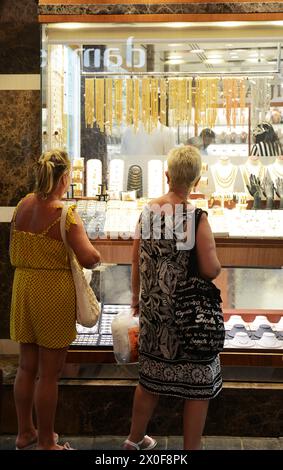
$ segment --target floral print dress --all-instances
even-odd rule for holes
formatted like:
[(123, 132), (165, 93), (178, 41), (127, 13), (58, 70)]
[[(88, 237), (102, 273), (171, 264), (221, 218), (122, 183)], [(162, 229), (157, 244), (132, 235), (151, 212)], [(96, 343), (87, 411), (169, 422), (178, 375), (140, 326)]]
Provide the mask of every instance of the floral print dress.
[[(180, 282), (197, 272), (197, 260), (195, 247), (191, 250), (178, 250), (176, 232), (170, 240), (165, 235), (168, 216), (161, 216), (160, 237), (155, 239), (153, 227), (154, 215), (149, 206), (144, 209), (139, 226), (142, 233), (144, 216), (148, 216), (150, 221), (150, 232), (148, 238), (140, 237), (140, 280), (141, 290), (140, 313), (139, 360), (139, 382), (147, 390), (153, 393), (176, 396), (187, 399), (210, 399), (215, 397), (222, 388), (222, 380), (219, 356), (205, 357), (186, 353), (182, 348), (179, 338), (178, 328), (174, 322), (174, 313), (176, 298), (175, 293)], [(197, 209), (193, 212), (195, 232), (203, 210)], [(174, 226), (174, 215), (171, 215), (172, 222)], [(186, 218), (187, 210), (183, 210)]]

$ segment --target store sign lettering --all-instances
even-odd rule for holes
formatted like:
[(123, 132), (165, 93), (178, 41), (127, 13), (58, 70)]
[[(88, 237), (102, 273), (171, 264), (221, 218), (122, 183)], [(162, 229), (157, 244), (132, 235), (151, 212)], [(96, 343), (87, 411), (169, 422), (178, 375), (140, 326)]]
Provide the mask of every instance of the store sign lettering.
[[(119, 48), (112, 47), (103, 50), (96, 48), (91, 48), (84, 51), (83, 59), (85, 67), (91, 67), (100, 68), (102, 64), (104, 68), (122, 67), (124, 64), (124, 59)], [(131, 68), (141, 68), (145, 65), (146, 57), (145, 50), (139, 47), (134, 47), (133, 42), (133, 37), (129, 37), (126, 42), (126, 49), (125, 66)]]

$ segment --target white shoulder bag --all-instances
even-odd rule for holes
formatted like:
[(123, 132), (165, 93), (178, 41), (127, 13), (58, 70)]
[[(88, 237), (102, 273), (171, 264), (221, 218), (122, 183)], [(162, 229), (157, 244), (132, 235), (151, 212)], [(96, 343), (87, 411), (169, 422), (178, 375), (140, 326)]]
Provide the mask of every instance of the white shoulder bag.
[(85, 327), (93, 327), (98, 321), (100, 314), (100, 307), (93, 290), (90, 286), (78, 261), (76, 256), (71, 247), (67, 244), (65, 227), (68, 208), (65, 204), (62, 209), (60, 224), (60, 228), (62, 239), (65, 245), (69, 258), (76, 294), (76, 317), (79, 324)]

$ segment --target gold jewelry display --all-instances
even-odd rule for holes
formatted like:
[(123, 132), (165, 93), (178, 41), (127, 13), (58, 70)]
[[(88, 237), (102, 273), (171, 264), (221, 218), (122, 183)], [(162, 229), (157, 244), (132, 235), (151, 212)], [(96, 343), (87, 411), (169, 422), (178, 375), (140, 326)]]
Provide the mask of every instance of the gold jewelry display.
[(226, 110), (226, 120), (229, 128), (232, 124), (235, 128), (237, 123), (238, 110), (240, 109), (240, 124), (244, 125), (244, 109), (246, 105), (246, 86), (245, 79), (241, 78), (223, 78), (223, 98), (224, 106)]
[(261, 182), (265, 176), (266, 170), (264, 166), (259, 160), (258, 163), (255, 165), (250, 164), (250, 166), (247, 161), (241, 168), (242, 175), (245, 185), (250, 184), (250, 175), (252, 174), (256, 176)]
[(113, 121), (113, 81), (111, 78), (107, 78), (106, 80), (105, 93), (106, 91), (105, 100), (105, 126), (108, 132), (107, 133), (111, 135), (112, 131)]
[(150, 133), (150, 115), (151, 111), (150, 106), (150, 79), (148, 78), (142, 78), (142, 122), (146, 131)]
[(115, 100), (115, 106), (114, 110), (115, 118), (117, 125), (120, 126), (122, 122), (123, 112), (123, 108), (122, 104), (123, 104), (122, 88), (123, 80), (121, 79), (116, 79), (114, 80)]
[(126, 122), (127, 126), (130, 126), (132, 124), (133, 120), (133, 80), (131, 79), (127, 79), (126, 82)]
[(151, 113), (150, 130), (151, 130), (157, 127), (158, 121), (158, 79), (151, 79), (150, 85), (151, 89)]
[(139, 82), (140, 83), (139, 79), (134, 79), (134, 92), (133, 111), (133, 123), (135, 130), (136, 132), (138, 128), (139, 117), (140, 107)]
[(166, 106), (167, 88), (167, 83), (166, 79), (160, 79), (160, 123), (164, 125), (166, 125), (167, 121), (166, 116), (167, 104)]
[[(124, 121), (129, 126), (133, 124), (135, 130), (138, 130), (139, 120), (143, 123), (146, 132), (150, 132), (157, 127), (158, 118), (161, 124), (170, 126), (187, 125), (191, 123), (192, 106), (194, 97), (195, 113), (195, 122), (197, 126), (213, 128), (216, 124), (217, 114), (217, 106), (219, 101), (220, 77), (210, 78), (195, 78), (194, 86), (192, 77), (180, 78), (155, 78), (143, 77), (141, 78), (119, 78), (115, 79), (107, 78), (85, 79), (85, 117), (86, 127), (92, 127), (94, 119), (94, 108), (95, 110), (95, 118), (101, 131), (105, 128), (108, 134), (111, 134), (113, 125), (113, 117), (116, 125), (120, 126)], [(245, 119), (244, 110), (246, 106), (246, 78), (223, 78), (222, 82), (223, 94), (223, 104), (226, 111), (227, 125), (235, 127), (238, 119), (243, 125)], [(125, 96), (125, 109), (123, 114), (123, 102)]]
[(219, 78), (196, 78), (195, 97), (195, 118), (196, 124), (206, 128), (207, 126), (211, 128), (215, 126), (217, 114), (218, 88)]
[(216, 163), (213, 167), (212, 175), (213, 175), (215, 182), (218, 186), (224, 189), (227, 188), (231, 187), (234, 183), (236, 178), (237, 173), (237, 169), (236, 165), (231, 165), (231, 170), (229, 174), (224, 176), (218, 171), (221, 167), (221, 165)]
[(95, 114), (96, 122), (101, 132), (104, 132), (104, 79), (100, 78), (97, 78), (95, 82)]
[(94, 79), (90, 79), (86, 78), (85, 81), (85, 123), (86, 127), (93, 127), (94, 117)]

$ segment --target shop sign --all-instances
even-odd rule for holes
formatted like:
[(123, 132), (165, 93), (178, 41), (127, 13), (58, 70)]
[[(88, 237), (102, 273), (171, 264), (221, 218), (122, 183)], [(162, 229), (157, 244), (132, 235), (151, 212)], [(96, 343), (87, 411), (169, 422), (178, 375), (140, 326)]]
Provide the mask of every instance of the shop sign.
[(146, 57), (145, 50), (140, 47), (134, 47), (133, 41), (134, 37), (129, 37), (126, 41), (126, 53), (124, 58), (119, 47), (99, 48), (90, 48), (86, 49), (83, 53), (83, 64), (85, 68), (99, 68), (102, 66), (106, 69), (121, 68), (119, 67), (135, 68), (135, 69), (144, 67), (146, 61)]

